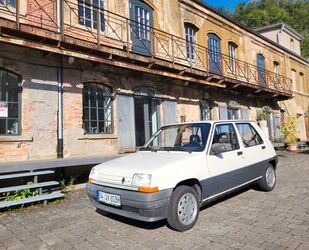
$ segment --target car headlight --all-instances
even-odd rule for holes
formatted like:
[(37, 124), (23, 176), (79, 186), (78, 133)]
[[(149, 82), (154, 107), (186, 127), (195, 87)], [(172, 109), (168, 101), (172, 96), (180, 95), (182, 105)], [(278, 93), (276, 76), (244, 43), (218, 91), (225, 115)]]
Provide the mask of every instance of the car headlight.
[(132, 186), (137, 186), (135, 187), (142, 186), (150, 186), (151, 184), (151, 175), (149, 174), (134, 174), (133, 177), (132, 182)]
[(152, 177), (151, 174), (134, 174), (133, 177), (131, 185), (135, 187), (137, 187), (139, 192), (149, 193), (158, 192), (158, 187), (155, 187), (151, 186)]
[(93, 178), (94, 180), (96, 173), (97, 175), (97, 170), (94, 166), (91, 170), (90, 175), (89, 173), (89, 178), (88, 182), (91, 183), (93, 183)]

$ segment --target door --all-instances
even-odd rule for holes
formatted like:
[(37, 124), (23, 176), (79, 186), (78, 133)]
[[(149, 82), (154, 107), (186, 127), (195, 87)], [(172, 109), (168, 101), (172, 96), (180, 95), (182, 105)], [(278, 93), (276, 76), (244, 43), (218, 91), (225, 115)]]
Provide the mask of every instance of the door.
[(309, 116), (305, 116), (305, 120), (306, 132), (307, 139), (309, 142)]
[(139, 147), (143, 146), (159, 128), (159, 102), (155, 99), (154, 99), (147, 97), (135, 97), (134, 99), (135, 117), (135, 128), (136, 146)]
[(148, 56), (152, 56), (152, 42), (151, 27), (153, 27), (153, 10), (148, 5), (144, 3), (140, 0), (130, 0), (130, 15), (131, 23), (130, 21), (131, 30), (132, 50), (136, 53)]
[(260, 86), (265, 86), (266, 84), (266, 80), (265, 76), (266, 78), (265, 69), (265, 58), (262, 54), (258, 54), (257, 56), (257, 60), (258, 76), (258, 81)]
[(176, 109), (177, 103), (175, 101), (171, 101), (165, 100), (162, 105), (163, 107), (163, 124), (161, 125), (166, 125), (176, 123), (177, 121), (176, 113)]
[(221, 41), (219, 37), (214, 34), (209, 34), (208, 37), (208, 41), (209, 59), (209, 71), (212, 73), (218, 74), (222, 74), (222, 69), (221, 50)]
[(118, 136), (119, 138), (118, 143), (119, 151), (120, 153), (133, 152), (136, 150), (135, 135), (135, 131), (134, 108), (134, 99), (132, 96), (118, 95), (117, 94), (116, 100), (117, 100), (118, 122)]
[(242, 180), (239, 174), (240, 170), (244, 165), (243, 150), (240, 146), (239, 140), (234, 125), (231, 123), (224, 123), (215, 125), (211, 141), (211, 147), (220, 145), (224, 146), (225, 150), (224, 152), (217, 154), (210, 149), (207, 156), (207, 163), (209, 171), (210, 178), (205, 181), (202, 185), (203, 193), (203, 199), (208, 199), (227, 190), (232, 188), (241, 184)]

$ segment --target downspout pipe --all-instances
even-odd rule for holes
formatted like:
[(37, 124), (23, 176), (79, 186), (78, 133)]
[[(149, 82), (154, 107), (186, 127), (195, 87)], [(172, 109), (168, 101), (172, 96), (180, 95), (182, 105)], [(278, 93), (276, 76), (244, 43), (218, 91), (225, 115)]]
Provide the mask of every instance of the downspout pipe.
[[(58, 110), (57, 115), (58, 113), (57, 122), (57, 158), (63, 158), (63, 68), (62, 57), (63, 56), (59, 55), (57, 73), (57, 78), (58, 86), (57, 90), (58, 104)], [(57, 29), (59, 34), (61, 33), (62, 23), (62, 0), (57, 0)]]

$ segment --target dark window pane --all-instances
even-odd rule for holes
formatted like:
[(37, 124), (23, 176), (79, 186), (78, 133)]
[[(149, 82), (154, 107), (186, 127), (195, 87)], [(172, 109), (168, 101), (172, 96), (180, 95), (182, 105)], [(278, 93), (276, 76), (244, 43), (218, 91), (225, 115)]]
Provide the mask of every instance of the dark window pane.
[(0, 71), (0, 101), (7, 101), (6, 98), (7, 86), (6, 75), (8, 74), (2, 71)]
[(89, 120), (89, 108), (85, 107), (83, 109), (83, 119), (85, 120)]
[(91, 120), (97, 120), (98, 119), (97, 114), (97, 109), (95, 108), (91, 108)]
[(90, 101), (90, 106), (94, 108), (96, 108), (96, 96), (93, 94), (92, 93), (90, 97), (89, 95)]
[(89, 133), (90, 132), (89, 129), (89, 121), (85, 120), (84, 119), (83, 127), (85, 131), (85, 133)]
[(99, 133), (105, 133), (104, 122), (99, 122)]
[(1, 119), (0, 117), (0, 134), (2, 135), (6, 134), (6, 120), (5, 119)]
[(84, 24), (84, 9), (83, 2), (82, 0), (78, 0), (78, 10), (79, 24)]
[(11, 118), (18, 118), (18, 104), (16, 103), (9, 103), (8, 106), (8, 117)]
[(8, 122), (8, 134), (17, 135), (19, 132), (19, 127), (18, 120), (16, 119), (9, 119)]
[(98, 113), (99, 115), (99, 120), (104, 120), (104, 110), (103, 109), (99, 109)]

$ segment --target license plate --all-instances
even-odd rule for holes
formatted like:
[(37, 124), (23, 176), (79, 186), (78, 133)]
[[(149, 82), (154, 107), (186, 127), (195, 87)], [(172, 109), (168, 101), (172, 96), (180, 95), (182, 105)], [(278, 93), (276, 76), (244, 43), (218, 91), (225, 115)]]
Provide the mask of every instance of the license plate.
[(109, 205), (120, 207), (121, 205), (121, 200), (119, 195), (111, 194), (100, 191), (97, 191), (97, 197), (98, 201)]

